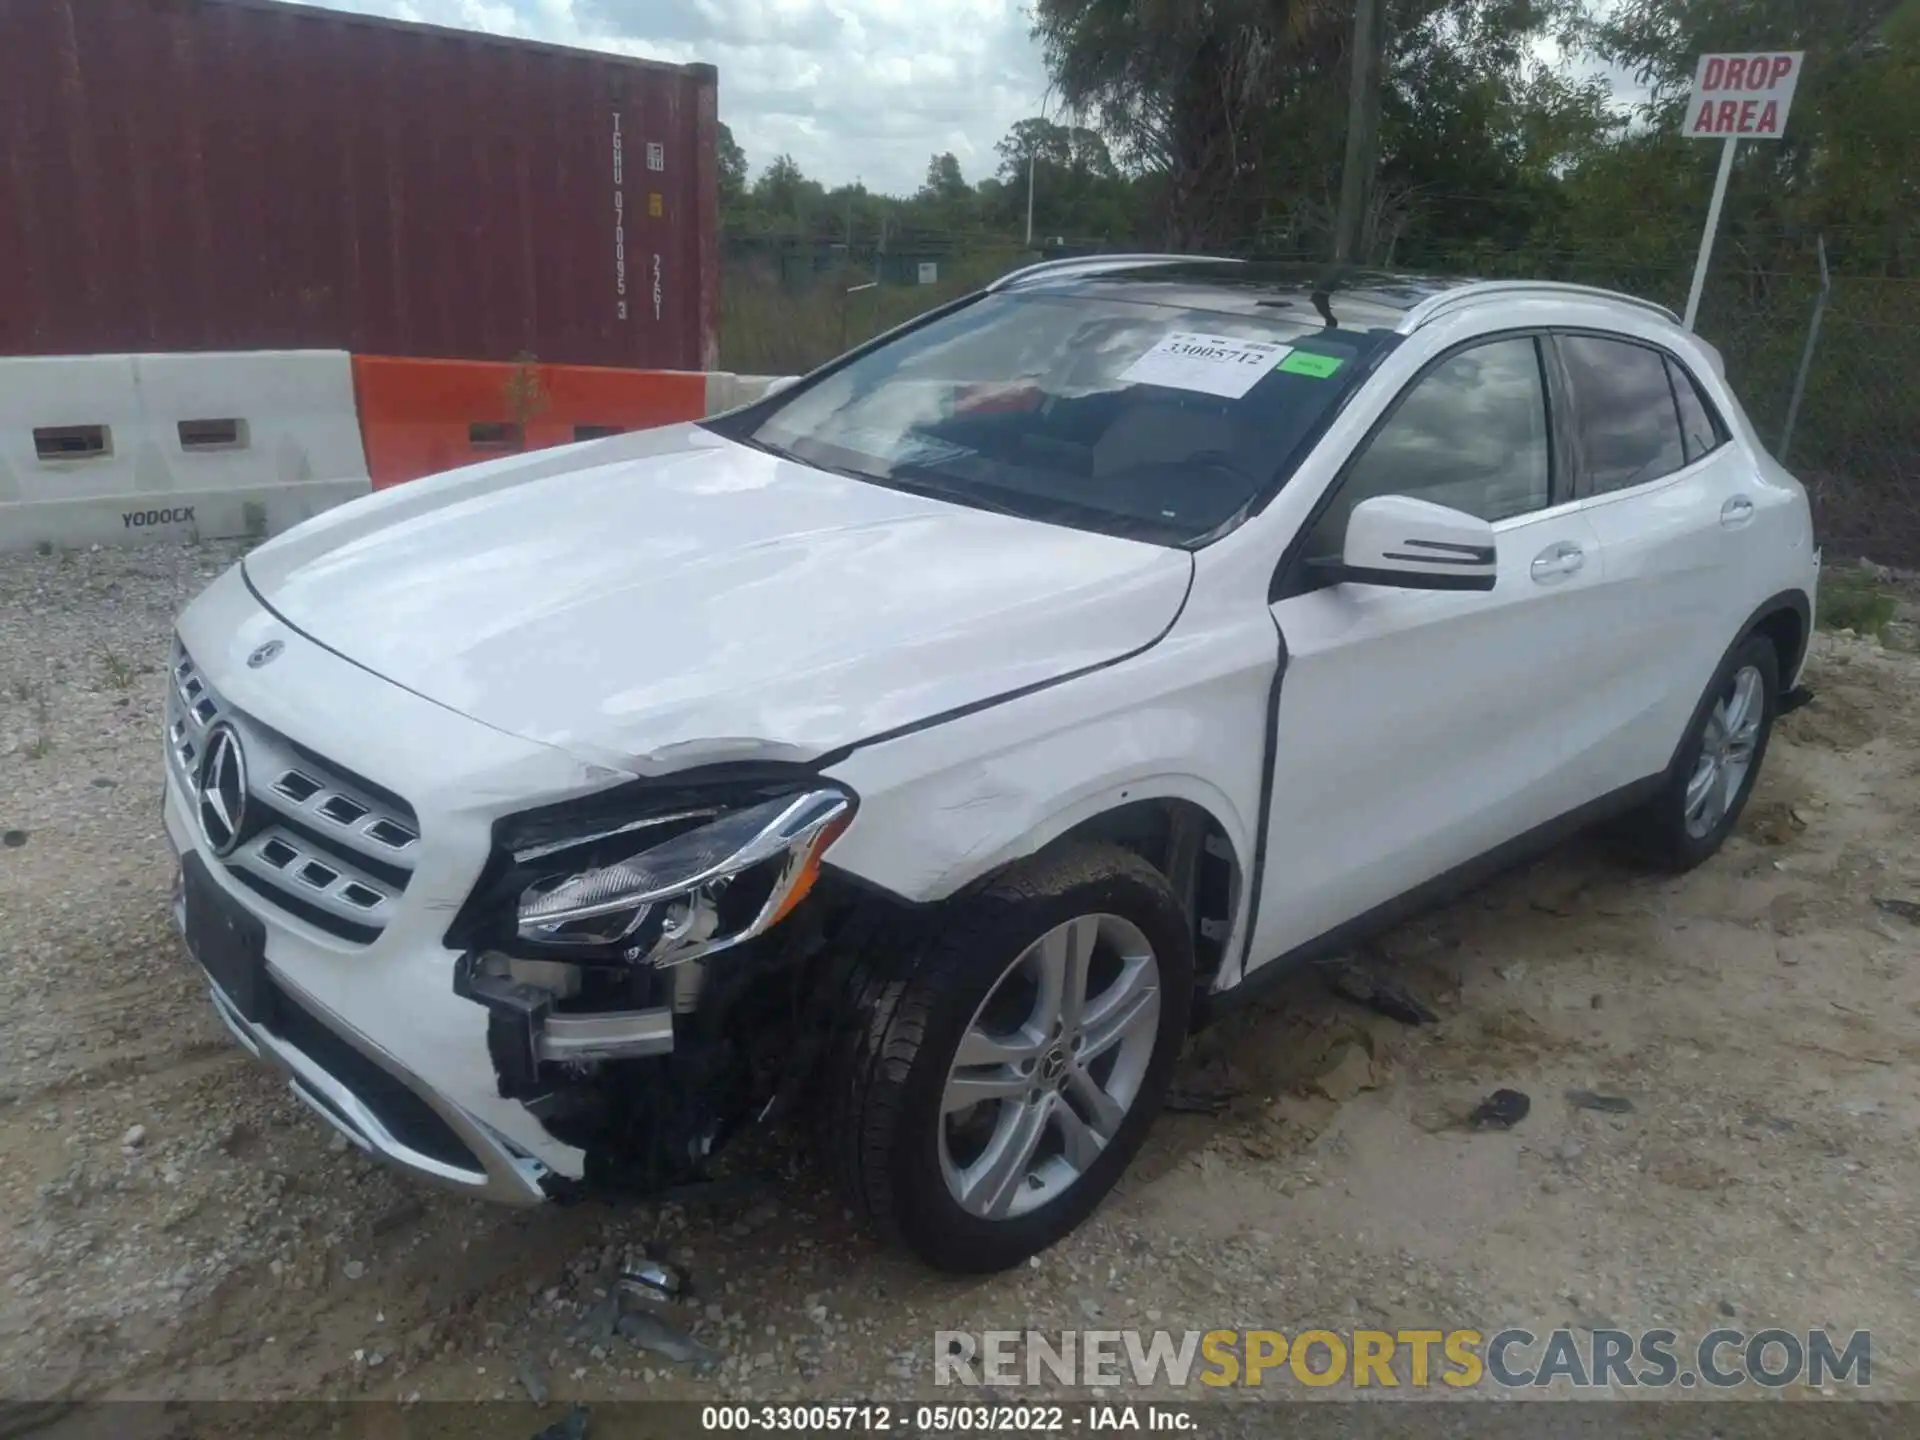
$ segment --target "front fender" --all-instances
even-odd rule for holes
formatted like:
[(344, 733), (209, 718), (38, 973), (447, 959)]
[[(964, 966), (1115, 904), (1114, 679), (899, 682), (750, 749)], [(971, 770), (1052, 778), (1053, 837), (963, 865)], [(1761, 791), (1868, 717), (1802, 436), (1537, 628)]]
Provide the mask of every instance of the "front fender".
[[(1130, 661), (1043, 692), (856, 751), (829, 771), (861, 797), (855, 821), (826, 856), (831, 866), (914, 903), (937, 902), (1110, 809), (1146, 800), (1179, 799), (1198, 805), (1214, 819), (1230, 845), (1243, 878), (1253, 855), (1263, 754), (1267, 690), (1277, 660), (1269, 626), (1187, 642), (1169, 641)], [(1244, 923), (1245, 883), (1235, 930)]]

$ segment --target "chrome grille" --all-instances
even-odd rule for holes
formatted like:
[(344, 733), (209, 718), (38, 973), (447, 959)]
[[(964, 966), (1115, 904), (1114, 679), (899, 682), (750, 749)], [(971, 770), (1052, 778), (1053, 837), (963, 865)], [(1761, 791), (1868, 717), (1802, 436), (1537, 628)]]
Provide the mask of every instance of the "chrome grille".
[(188, 795), (197, 794), (197, 773), (211, 729), (222, 722), (238, 733), (247, 763), (247, 813), (239, 845), (222, 860), (230, 876), (282, 910), (338, 938), (360, 944), (371, 943), (384, 930), (411, 878), (419, 842), (418, 818), (404, 800), (318, 756), (227, 703), (200, 674), (191, 656), (175, 641), (167, 719), (169, 762)]

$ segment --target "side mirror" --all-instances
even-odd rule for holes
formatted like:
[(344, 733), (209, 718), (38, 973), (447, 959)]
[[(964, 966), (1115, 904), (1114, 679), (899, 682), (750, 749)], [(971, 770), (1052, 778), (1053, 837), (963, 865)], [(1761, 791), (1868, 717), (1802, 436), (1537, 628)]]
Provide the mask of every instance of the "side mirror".
[(1409, 589), (1490, 591), (1496, 583), (1496, 548), (1494, 532), (1489, 522), (1457, 510), (1403, 495), (1383, 495), (1362, 501), (1349, 515), (1339, 580)]

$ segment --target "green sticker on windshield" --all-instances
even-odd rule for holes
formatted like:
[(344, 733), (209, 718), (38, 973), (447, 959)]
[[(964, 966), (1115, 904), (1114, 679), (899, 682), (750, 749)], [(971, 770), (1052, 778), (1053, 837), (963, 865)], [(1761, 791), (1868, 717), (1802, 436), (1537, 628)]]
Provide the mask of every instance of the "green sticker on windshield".
[(1335, 374), (1346, 362), (1343, 358), (1310, 353), (1293, 349), (1276, 368), (1281, 372), (1320, 378), (1327, 378)]

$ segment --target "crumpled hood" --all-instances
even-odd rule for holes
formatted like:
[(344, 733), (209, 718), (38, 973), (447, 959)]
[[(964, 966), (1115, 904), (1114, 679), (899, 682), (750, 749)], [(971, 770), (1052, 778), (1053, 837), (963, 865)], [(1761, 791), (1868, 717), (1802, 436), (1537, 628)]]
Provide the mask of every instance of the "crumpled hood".
[(258, 548), (244, 563), (253, 590), (292, 627), (394, 683), (501, 730), (641, 775), (729, 758), (805, 759), (1142, 649), (1167, 629), (1185, 599), (1193, 561), (1185, 552), (998, 515), (907, 494), (784, 461), (687, 424), (490, 462), (398, 487), (323, 514)]

